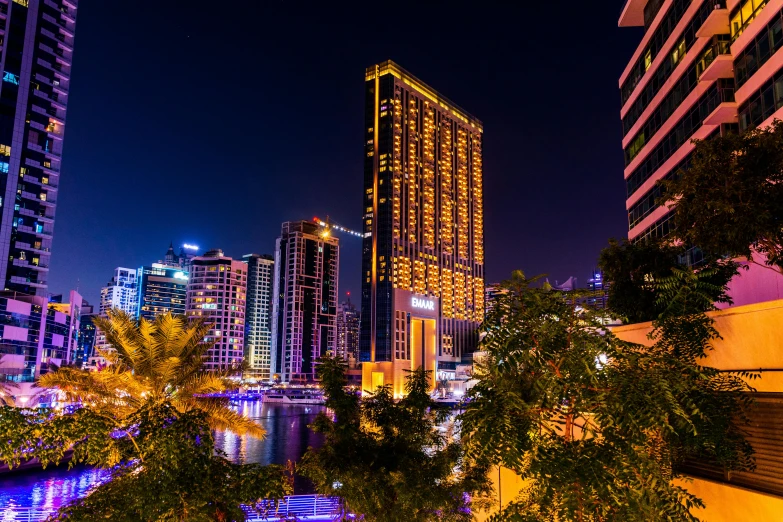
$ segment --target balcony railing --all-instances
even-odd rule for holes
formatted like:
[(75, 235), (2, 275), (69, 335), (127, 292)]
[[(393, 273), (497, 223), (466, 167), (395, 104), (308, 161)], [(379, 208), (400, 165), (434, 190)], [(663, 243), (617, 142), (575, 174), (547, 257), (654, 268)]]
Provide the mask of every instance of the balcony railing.
[(731, 52), (731, 41), (729, 35), (715, 35), (710, 43), (702, 54), (696, 66), (697, 77), (700, 77), (705, 70), (712, 64), (719, 55), (729, 55)]

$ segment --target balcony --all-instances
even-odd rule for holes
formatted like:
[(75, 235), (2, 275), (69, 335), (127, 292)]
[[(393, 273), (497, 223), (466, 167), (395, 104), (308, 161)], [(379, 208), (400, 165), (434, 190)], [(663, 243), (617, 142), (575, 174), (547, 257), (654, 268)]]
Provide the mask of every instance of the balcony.
[(709, 38), (718, 35), (728, 35), (730, 31), (729, 24), (729, 10), (727, 9), (726, 0), (708, 0), (714, 5), (714, 9), (702, 25), (697, 31), (695, 36), (702, 38)]
[(726, 123), (736, 123), (738, 118), (738, 104), (735, 102), (723, 102), (704, 120), (704, 125), (718, 125)]
[(618, 24), (619, 27), (636, 27), (645, 25), (645, 8), (649, 0), (626, 0), (625, 4), (622, 10)]
[(18, 259), (13, 259), (13, 265), (16, 266), (30, 269), (45, 272), (49, 271), (48, 265), (44, 265), (40, 264), (36, 265), (29, 262), (29, 261)]
[(32, 286), (38, 288), (46, 288), (48, 284), (44, 281), (33, 281), (29, 278), (27, 278), (16, 276), (11, 276), (11, 282), (14, 283)]
[(22, 191), (21, 194), (22, 197), (28, 199), (35, 201), (40, 201), (40, 198), (38, 194), (35, 194), (24, 191)]
[(23, 176), (22, 178), (25, 183), (32, 183), (40, 186), (45, 189), (49, 189), (50, 190), (55, 191), (59, 188), (57, 184), (51, 183), (45, 183), (37, 178), (33, 176), (28, 174)]
[(20, 215), (36, 218), (38, 220), (44, 223), (54, 223), (54, 218), (50, 216), (42, 215), (35, 211), (28, 209), (24, 208), (20, 208), (18, 211)]
[(55, 72), (55, 76), (56, 76), (66, 81), (70, 81), (70, 71), (66, 70), (63, 65), (59, 63), (53, 64), (53, 68)]
[(718, 125), (726, 123), (735, 123), (738, 117), (737, 110), (738, 105), (735, 100), (734, 91), (732, 81), (732, 87), (722, 87), (723, 80), (718, 79), (718, 83), (719, 89), (718, 94), (720, 97), (720, 102), (712, 113), (704, 120), (704, 125)]
[(50, 255), (50, 248), (46, 247), (45, 248), (41, 247), (40, 248), (32, 246), (30, 244), (18, 241), (15, 241), (15, 248), (34, 252), (46, 255)]
[(700, 81), (704, 81), (711, 82), (721, 78), (733, 78), (733, 57), (730, 48), (730, 39), (729, 35), (715, 35), (710, 44), (702, 54), (699, 61), (696, 66), (697, 75)]

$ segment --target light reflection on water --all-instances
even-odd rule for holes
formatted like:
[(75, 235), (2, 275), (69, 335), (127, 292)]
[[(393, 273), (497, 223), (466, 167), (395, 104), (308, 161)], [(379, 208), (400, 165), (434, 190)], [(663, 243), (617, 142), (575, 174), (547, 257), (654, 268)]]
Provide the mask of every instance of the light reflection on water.
[[(308, 424), (312, 423), (318, 413), (325, 410), (324, 406), (304, 405), (265, 404), (259, 401), (240, 402), (236, 407), (245, 415), (258, 421), (267, 431), (266, 439), (260, 441), (249, 437), (240, 437), (230, 432), (218, 432), (215, 437), (216, 447), (226, 453), (234, 462), (268, 464), (285, 464), (289, 461), (298, 461), (309, 446), (321, 446), (323, 438), (307, 428)], [(91, 486), (105, 476), (105, 472), (82, 466), (69, 470), (63, 465), (55, 468), (51, 466), (46, 469), (0, 475), (0, 513), (10, 508), (19, 507), (42, 509), (56, 509), (79, 497), (84, 496)], [(297, 476), (294, 487), (297, 494), (311, 493), (310, 485)]]

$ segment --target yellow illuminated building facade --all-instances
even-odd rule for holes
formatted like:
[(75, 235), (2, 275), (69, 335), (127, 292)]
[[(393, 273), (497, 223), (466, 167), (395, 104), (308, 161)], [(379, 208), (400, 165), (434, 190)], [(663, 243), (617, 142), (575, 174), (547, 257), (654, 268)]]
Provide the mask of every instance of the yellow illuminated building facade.
[(453, 377), (456, 364), (477, 346), (477, 328), (484, 315), (484, 265), (482, 123), (393, 62), (388, 61), (367, 69), (365, 80), (365, 152), (363, 221), (364, 225), (360, 359), (365, 365), (364, 388), (372, 389), (382, 382), (398, 388), (399, 375), (391, 367), (414, 369), (422, 364), (441, 378)]

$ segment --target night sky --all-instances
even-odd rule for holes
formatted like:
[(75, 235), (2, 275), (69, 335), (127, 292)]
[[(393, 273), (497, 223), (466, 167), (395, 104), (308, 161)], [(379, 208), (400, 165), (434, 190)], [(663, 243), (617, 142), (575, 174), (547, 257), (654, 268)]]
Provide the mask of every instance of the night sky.
[[(480, 2), (313, 2), (242, 0), (229, 2), (172, 0), (143, 6), (104, 0), (80, 4), (49, 290), (56, 294), (77, 287), (93, 303), (117, 266), (136, 267), (161, 259), (169, 244), (193, 243), (237, 257), (250, 252), (271, 253), (282, 221), (328, 216), (348, 228), (361, 229), (363, 145), (363, 87), (365, 67), (390, 58), (484, 122), (486, 272), (488, 283), (506, 278), (513, 268), (562, 281), (573, 274), (583, 285), (608, 237), (623, 237), (627, 231), (619, 114), (618, 78), (641, 37), (639, 30), (616, 28), (622, 1), (538, 3)], [(361, 239), (342, 236), (340, 293), (350, 290), (358, 302)]]

